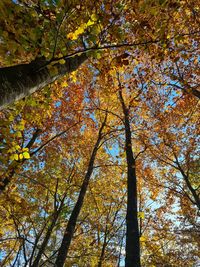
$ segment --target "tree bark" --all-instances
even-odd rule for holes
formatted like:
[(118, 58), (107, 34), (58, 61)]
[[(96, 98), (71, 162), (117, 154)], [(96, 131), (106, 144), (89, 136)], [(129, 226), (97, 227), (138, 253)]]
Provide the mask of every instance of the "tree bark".
[(98, 264), (98, 267), (102, 267), (103, 262), (105, 253), (105, 251), (107, 244), (107, 236), (108, 226), (106, 225), (104, 237), (103, 244), (102, 246), (101, 253)]
[(23, 64), (4, 68), (0, 68), (0, 110), (15, 101), (23, 98), (31, 94), (49, 84), (53, 82), (67, 73), (69, 73), (76, 70), (87, 58), (86, 54), (83, 54), (68, 58), (65, 60), (65, 64), (56, 63), (53, 68), (56, 68), (56, 72), (50, 71), (50, 67), (49, 62), (43, 59), (39, 58), (35, 60), (28, 64)]
[(140, 238), (139, 230), (137, 214), (137, 186), (136, 167), (136, 163), (133, 155), (132, 146), (131, 132), (129, 118), (129, 112), (124, 102), (122, 93), (122, 89), (120, 87), (119, 92), (119, 97), (124, 115), (125, 135), (125, 147), (126, 151), (127, 169), (128, 169), (127, 176), (127, 203), (126, 226), (127, 226), (126, 233), (126, 250), (125, 267), (141, 267), (140, 260), (140, 245), (139, 236)]
[(191, 91), (191, 93), (195, 96), (200, 99), (200, 91), (194, 88), (192, 88)]
[(39, 263), (44, 252), (51, 236), (53, 230), (59, 217), (60, 213), (62, 210), (65, 198), (65, 196), (62, 200), (62, 201), (59, 208), (58, 209), (54, 214), (50, 225), (47, 230), (47, 232), (44, 239), (42, 243), (35, 259), (32, 265), (30, 262), (30, 267), (38, 267), (39, 265)]
[(92, 175), (94, 163), (99, 146), (102, 139), (102, 132), (106, 122), (107, 115), (106, 114), (105, 119), (100, 128), (97, 140), (91, 155), (87, 171), (84, 178), (78, 198), (70, 216), (68, 223), (65, 230), (61, 245), (58, 251), (58, 253), (55, 264), (55, 267), (63, 267), (67, 256), (71, 241), (72, 240), (75, 228), (79, 214), (83, 205), (84, 197), (85, 197), (89, 182), (91, 175)]
[(175, 155), (176, 162), (180, 172), (181, 173), (186, 184), (194, 199), (194, 202), (199, 210), (200, 210), (200, 199), (198, 194), (196, 190), (193, 188), (191, 183), (190, 182), (188, 175), (187, 176), (180, 164), (177, 157)]

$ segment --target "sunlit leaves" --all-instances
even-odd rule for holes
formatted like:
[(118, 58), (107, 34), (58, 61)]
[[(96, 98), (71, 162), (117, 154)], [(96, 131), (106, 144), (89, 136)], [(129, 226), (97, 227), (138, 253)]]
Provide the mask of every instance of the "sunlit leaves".
[(144, 212), (138, 212), (138, 218), (144, 219), (145, 217)]
[(30, 154), (27, 152), (23, 152), (22, 155), (25, 159), (30, 159)]
[(67, 34), (67, 38), (71, 39), (72, 40), (76, 40), (79, 36), (80, 35), (84, 33), (88, 28), (89, 27), (95, 24), (96, 22), (97, 24), (98, 16), (96, 14), (92, 14), (90, 18), (87, 22), (88, 23), (85, 23), (81, 25), (80, 25), (76, 31), (72, 33), (72, 32)]
[(29, 149), (27, 148), (22, 148), (18, 145), (15, 146), (8, 150), (9, 153), (11, 153), (10, 158), (9, 156), (10, 160), (16, 160), (16, 161), (24, 159), (30, 159)]
[[(60, 76), (58, 64), (64, 65), (66, 56), (86, 49), (88, 58), (87, 64), (28, 98), (20, 101), (1, 114), (0, 156), (1, 164), (1, 187), (8, 178), (9, 183), (1, 199), (2, 210), (0, 216), (4, 230), (0, 233), (5, 238), (13, 236), (18, 240), (15, 245), (12, 239), (2, 246), (7, 255), (13, 250), (13, 254), (6, 264), (12, 264), (13, 256), (22, 246), (21, 240), (23, 235), (29, 254), (37, 237), (41, 238), (35, 247), (40, 247), (45, 234), (54, 217), (54, 213), (65, 195), (64, 205), (44, 255), (49, 259), (57, 249), (70, 214), (78, 195), (98, 129), (107, 110), (109, 115), (104, 134), (105, 140), (99, 150), (89, 190), (79, 220), (67, 264), (83, 264), (97, 267), (102, 250), (104, 239), (107, 235), (105, 254), (102, 266), (116, 266), (120, 248), (124, 251), (123, 230), (125, 224), (126, 186), (126, 170), (124, 135), (124, 117), (119, 100), (119, 78), (130, 122), (132, 137), (132, 149), (136, 162), (137, 181), (138, 197), (138, 218), (141, 233), (142, 259), (145, 266), (171, 265), (178, 266), (195, 264), (197, 243), (197, 205), (188, 184), (199, 194), (198, 171), (198, 137), (199, 103), (192, 95), (192, 88), (196, 88), (199, 82), (198, 53), (198, 39), (194, 32), (198, 29), (198, 10), (197, 1), (178, 1), (137, 1), (133, 2), (111, 1), (84, 1), (40, 1), (40, 5), (33, 1), (9, 1), (5, 0), (0, 2), (1, 11), (1, 66), (9, 66), (31, 61), (37, 57), (44, 57), (49, 60), (48, 69), (50, 76)], [(145, 45), (98, 50), (98, 46), (141, 42)], [(32, 145), (29, 143), (37, 130), (41, 130)], [(145, 42), (157, 40), (155, 44)], [(45, 232), (40, 236), (43, 226)]]

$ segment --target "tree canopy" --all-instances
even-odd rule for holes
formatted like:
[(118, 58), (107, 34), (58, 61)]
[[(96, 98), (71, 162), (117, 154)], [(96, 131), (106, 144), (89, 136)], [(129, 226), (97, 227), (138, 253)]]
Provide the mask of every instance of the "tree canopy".
[(200, 9), (196, 0), (137, 0), (94, 1), (62, 0), (1, 0), (0, 5), (0, 181), (0, 266), (49, 266), (110, 267), (197, 266), (199, 262), (199, 217), (200, 202), (199, 157), (199, 101), (200, 97), (199, 82), (199, 41)]

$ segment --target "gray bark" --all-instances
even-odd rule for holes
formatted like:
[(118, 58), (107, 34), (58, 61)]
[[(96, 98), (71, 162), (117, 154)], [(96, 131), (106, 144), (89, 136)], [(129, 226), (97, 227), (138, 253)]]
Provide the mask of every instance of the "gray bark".
[(9, 104), (13, 103), (14, 101), (19, 100), (39, 90), (45, 86), (53, 82), (64, 75), (71, 72), (76, 70), (87, 58), (86, 54), (81, 54), (80, 56), (76, 56), (66, 59), (65, 64), (61, 64), (57, 63), (54, 65), (57, 69), (57, 74), (52, 74), (49, 70), (49, 62), (43, 59), (37, 59), (28, 64), (23, 64), (4, 68), (0, 68), (0, 110), (4, 108)]

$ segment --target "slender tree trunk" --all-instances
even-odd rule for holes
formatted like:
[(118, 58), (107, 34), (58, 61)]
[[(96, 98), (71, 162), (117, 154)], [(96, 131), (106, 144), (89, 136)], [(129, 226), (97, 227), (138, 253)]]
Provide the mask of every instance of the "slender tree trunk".
[(76, 56), (69, 58), (65, 59), (65, 64), (61, 64), (57, 63), (54, 66), (54, 70), (57, 70), (52, 72), (49, 67), (48, 61), (41, 59), (37, 59), (28, 64), (23, 64), (4, 68), (0, 68), (0, 110), (9, 104), (15, 101), (23, 98), (31, 94), (49, 84), (53, 82), (67, 73), (69, 73), (76, 70), (87, 58), (86, 54), (81, 54), (80, 56)]
[(200, 199), (198, 194), (197, 193), (197, 192), (192, 186), (187, 175), (184, 174), (184, 171), (182, 174), (186, 184), (192, 195), (194, 199), (194, 201), (198, 209), (200, 210)]
[(139, 230), (137, 214), (137, 186), (136, 167), (136, 163), (133, 155), (132, 146), (131, 132), (129, 118), (129, 112), (124, 102), (122, 93), (122, 89), (120, 87), (119, 92), (119, 97), (122, 107), (124, 115), (125, 135), (125, 142), (126, 156), (128, 172), (127, 175), (127, 207), (126, 224), (127, 228), (126, 233), (126, 252), (125, 267), (140, 267), (140, 253)]
[(49, 225), (47, 232), (41, 245), (37, 255), (33, 263), (34, 264), (30, 264), (30, 267), (38, 267), (39, 265), (39, 263), (43, 254), (45, 250), (49, 240), (54, 227), (58, 218), (58, 216), (54, 216), (53, 222), (52, 220), (50, 227)]
[(53, 230), (55, 226), (59, 216), (64, 204), (65, 197), (63, 197), (62, 201), (59, 208), (58, 209), (54, 214), (50, 225), (47, 230), (47, 232), (44, 239), (42, 243), (35, 259), (32, 265), (30, 262), (30, 267), (38, 267), (42, 256), (45, 250), (52, 233)]
[(80, 212), (83, 205), (84, 197), (85, 197), (89, 182), (91, 175), (92, 175), (94, 163), (99, 146), (102, 139), (102, 132), (106, 122), (107, 115), (106, 115), (101, 127), (99, 131), (98, 138), (92, 152), (89, 163), (87, 171), (84, 178), (78, 198), (70, 216), (68, 223), (66, 227), (61, 245), (58, 251), (58, 253), (55, 264), (56, 267), (63, 267), (67, 256), (71, 241), (72, 240), (77, 221)]
[(118, 261), (117, 267), (120, 267), (121, 259), (123, 245), (123, 241), (125, 236), (125, 230), (124, 228), (123, 232), (120, 244), (120, 248), (119, 252)]
[(200, 210), (200, 199), (198, 194), (197, 193), (197, 192), (192, 186), (189, 179), (188, 175), (186, 175), (179, 162), (177, 156), (176, 158), (176, 162), (179, 169), (188, 188), (192, 195), (194, 199), (194, 201), (198, 209)]
[(107, 233), (108, 227), (106, 224), (104, 239), (102, 248), (101, 253), (98, 264), (98, 267), (102, 267), (103, 262), (105, 253), (105, 251), (107, 244)]

